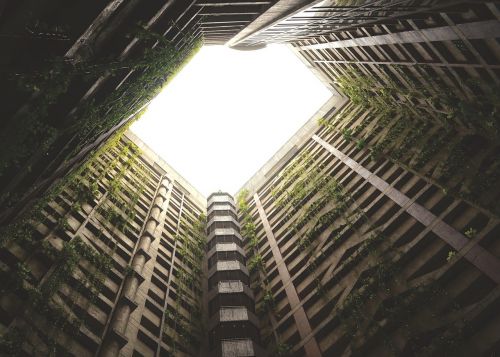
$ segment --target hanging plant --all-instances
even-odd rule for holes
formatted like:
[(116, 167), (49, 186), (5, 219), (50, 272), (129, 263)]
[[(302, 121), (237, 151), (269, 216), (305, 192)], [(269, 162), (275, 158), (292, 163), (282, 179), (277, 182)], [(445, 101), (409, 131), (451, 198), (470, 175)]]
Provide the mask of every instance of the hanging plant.
[(261, 255), (257, 254), (258, 255), (255, 255), (249, 260), (248, 265), (249, 272), (252, 273), (263, 268), (263, 259)]

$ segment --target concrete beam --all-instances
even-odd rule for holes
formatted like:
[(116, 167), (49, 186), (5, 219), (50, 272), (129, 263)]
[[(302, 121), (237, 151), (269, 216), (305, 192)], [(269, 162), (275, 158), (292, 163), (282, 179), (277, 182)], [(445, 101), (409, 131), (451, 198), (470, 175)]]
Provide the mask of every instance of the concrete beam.
[[(303, 46), (299, 48), (302, 50), (312, 50), (336, 48), (343, 48), (361, 46), (368, 46), (412, 43), (423, 42), (445, 41), (460, 40), (459, 36), (450, 26), (441, 27), (396, 33), (345, 40)], [(474, 39), (495, 38), (500, 37), (500, 22), (493, 20), (488, 21), (483, 21), (455, 25), (469, 40)]]
[(316, 135), (314, 135), (313, 139), (354, 171), (365, 179), (394, 202), (405, 209), (408, 214), (427, 227), (431, 227), (432, 232), (438, 236), (448, 244), (482, 272), (498, 284), (500, 281), (500, 260), (482, 247), (469, 239), (463, 234), (448, 224), (424, 207), (413, 201), (403, 193), (392, 186), (384, 180), (361, 165)]

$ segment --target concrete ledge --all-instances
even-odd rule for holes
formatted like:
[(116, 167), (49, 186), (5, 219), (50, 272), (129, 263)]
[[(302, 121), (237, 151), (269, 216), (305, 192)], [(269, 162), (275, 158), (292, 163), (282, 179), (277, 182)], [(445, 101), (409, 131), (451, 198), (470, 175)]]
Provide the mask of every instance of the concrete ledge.
[(241, 241), (243, 241), (243, 239), (239, 232), (232, 228), (217, 228), (214, 232), (210, 233), (207, 238), (207, 242), (208, 242), (212, 239), (217, 236), (235, 236)]
[(214, 193), (210, 195), (207, 201), (207, 206), (209, 206), (215, 203), (228, 203), (234, 205), (235, 203), (233, 198), (229, 193), (221, 192), (219, 193)]
[(232, 222), (238, 227), (240, 227), (239, 221), (238, 221), (233, 217), (229, 215), (224, 215), (226, 216), (220, 215), (218, 215), (214, 217), (207, 223), (207, 227), (210, 228), (211, 225), (217, 222)]
[(239, 280), (235, 280), (233, 281), (220, 281), (217, 286), (212, 289), (208, 292), (208, 300), (212, 299), (219, 294), (236, 294), (240, 293), (245, 294), (249, 297), (253, 299), (254, 297), (252, 290), (245, 284)]
[(221, 252), (236, 251), (240, 253), (244, 258), (245, 256), (245, 252), (241, 247), (234, 243), (217, 243), (216, 246), (211, 249), (207, 254), (207, 258), (209, 259), (217, 252)]
[(222, 357), (238, 357), (255, 356), (254, 343), (251, 339), (231, 339), (227, 340), (221, 340)]
[(253, 325), (258, 329), (259, 322), (255, 314), (254, 314), (245, 307), (224, 307), (219, 310), (219, 313), (214, 315), (210, 320), (209, 325), (209, 329), (211, 330), (219, 324), (235, 322), (247, 322)]
[(234, 260), (236, 261), (220, 261), (209, 270), (208, 275), (209, 278), (215, 273), (219, 271), (240, 271), (247, 275), (248, 275), (248, 270), (245, 265), (244, 266), (241, 262)]
[(220, 203), (218, 204), (216, 203), (209, 208), (207, 212), (207, 216), (208, 216), (215, 211), (223, 211), (228, 210), (233, 211), (236, 215), (236, 208), (232, 205), (225, 203)]

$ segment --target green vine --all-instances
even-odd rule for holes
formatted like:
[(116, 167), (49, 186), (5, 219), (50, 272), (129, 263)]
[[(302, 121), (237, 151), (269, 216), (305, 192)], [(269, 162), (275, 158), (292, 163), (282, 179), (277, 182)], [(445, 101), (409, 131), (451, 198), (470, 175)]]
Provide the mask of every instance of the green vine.
[[(177, 284), (175, 304), (172, 312), (169, 308), (165, 312), (165, 324), (164, 331), (169, 337), (171, 348), (170, 352), (175, 355), (179, 346), (189, 346), (197, 348), (200, 346), (203, 329), (201, 322), (202, 309), (201, 304), (201, 297), (202, 291), (201, 284), (201, 280), (203, 276), (201, 266), (204, 254), (206, 242), (205, 228), (206, 218), (202, 213), (195, 221), (181, 219), (180, 228), (185, 233), (176, 235), (176, 255), (181, 262), (176, 275), (176, 286)], [(195, 299), (196, 303), (190, 303), (188, 308), (189, 316), (189, 321), (181, 312), (181, 305), (185, 302)]]
[[(61, 333), (77, 334), (81, 325), (86, 323), (86, 316), (75, 315), (72, 311), (80, 295), (85, 297), (87, 307), (95, 304), (103, 287), (103, 282), (112, 267), (113, 255), (116, 249), (116, 242), (107, 243), (107, 250), (100, 252), (90, 246), (77, 235), (73, 236), (70, 218), (82, 209), (82, 205), (98, 202), (94, 212), (100, 212), (111, 225), (100, 231), (96, 239), (101, 239), (104, 230), (109, 230), (112, 235), (116, 234), (115, 230), (123, 231), (130, 221), (126, 220), (119, 222), (113, 219), (121, 211), (133, 211), (139, 197), (144, 187), (144, 179), (134, 179), (131, 187), (122, 184), (125, 180), (123, 175), (136, 161), (140, 153), (132, 143), (113, 142), (112, 146), (105, 146), (78, 170), (61, 182), (42, 200), (35, 205), (32, 210), (33, 216), (25, 215), (20, 222), (15, 222), (4, 231), (10, 234), (3, 236), (2, 246), (8, 250), (17, 245), (22, 246), (29, 254), (25, 261), (29, 261), (29, 256), (41, 254), (52, 262), (51, 267), (40, 282), (35, 279), (26, 263), (20, 262), (11, 270), (4, 270), (0, 272), (2, 279), (6, 282), (0, 291), (0, 296), (18, 296), (23, 306), (23, 312), (15, 319), (25, 325), (20, 336), (18, 325), (12, 325), (1, 338), (0, 351), (19, 356), (23, 349), (38, 349), (42, 347), (31, 344), (30, 336), (35, 334), (44, 341), (50, 354), (65, 354), (64, 347), (59, 344), (57, 336)], [(36, 229), (44, 217), (50, 217), (53, 213), (47, 208), (56, 206), (62, 196), (71, 201), (64, 213), (58, 212), (59, 217), (43, 239), (34, 239)], [(28, 322), (38, 316), (42, 317), (53, 327), (48, 331), (40, 331), (36, 323)], [(110, 181), (103, 180), (106, 174), (112, 174), (116, 169), (117, 172)], [(108, 191), (102, 196), (100, 192), (99, 185), (105, 185)], [(66, 286), (71, 278), (77, 284), (68, 290)], [(110, 163), (104, 159), (112, 152), (115, 159)], [(53, 244), (55, 234), (62, 247)], [(118, 199), (124, 194), (129, 199)], [(81, 273), (77, 279), (78, 268)], [(69, 241), (64, 236), (70, 235)], [(65, 290), (71, 295), (66, 296)]]

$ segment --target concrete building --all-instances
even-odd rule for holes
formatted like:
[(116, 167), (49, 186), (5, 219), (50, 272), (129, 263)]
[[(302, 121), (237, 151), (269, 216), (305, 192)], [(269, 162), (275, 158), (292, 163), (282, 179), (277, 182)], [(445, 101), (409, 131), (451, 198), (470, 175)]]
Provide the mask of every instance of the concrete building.
[[(497, 352), (499, 339), (496, 332), (499, 321), (497, 292), (500, 280), (499, 246), (495, 239), (500, 225), (498, 217), (490, 211), (447, 192), (427, 177), (383, 156), (372, 157), (369, 146), (346, 134), (347, 130), (354, 133), (359, 124), (359, 108), (349, 104), (333, 109), (324, 117), (332, 120), (330, 126), (307, 132), (286, 145), (240, 192), (245, 214), (240, 213), (240, 221), (245, 220), (247, 261), (260, 262), (249, 278), (255, 296), (256, 306), (264, 306), (260, 315), (262, 344), (291, 352), (295, 356), (379, 355), (489, 355)], [(370, 136), (370, 127), (359, 132)]]
[(130, 133), (123, 139), (102, 151), (88, 162), (80, 171), (65, 182), (49, 202), (30, 215), (30, 220), (24, 226), (2, 236), (2, 355), (73, 355), (80, 356), (155, 355), (192, 355), (197, 353), (196, 343), (203, 338), (201, 273), (205, 246), (205, 222), (206, 200), (167, 164)]
[(252, 356), (262, 353), (258, 344), (259, 340), (259, 322), (255, 314), (253, 294), (249, 287), (249, 274), (246, 265), (246, 254), (243, 248), (243, 239), (240, 234), (240, 227), (233, 198), (227, 193), (219, 192), (208, 196), (207, 249), (208, 272), (207, 277), (207, 298), (209, 350), (216, 356)]
[(498, 200), (498, 115), (493, 113), (497, 107), (500, 49), (494, 39), (500, 35), (498, 6), (488, 2), (413, 2), (368, 1), (344, 3), (328, 2), (295, 8), (271, 20), (263, 16), (232, 39), (230, 44), (255, 46), (271, 42), (287, 42), (332, 92), (332, 98), (240, 191), (241, 200), (250, 229), (247, 239), (247, 259), (260, 262), (251, 279), (257, 306), (267, 306), (259, 317), (264, 324), (260, 331), (263, 344), (298, 356), (385, 355), (494, 355), (500, 348), (496, 330), (499, 323), (498, 297), (500, 262), (500, 247), (494, 238), (500, 228)]
[[(0, 347), (4, 355), (149, 356), (494, 356), (500, 352), (500, 184), (499, 6), (493, 1), (287, 1), (153, 1), (145, 7), (137, 2), (110, 1), (83, 12), (79, 22), (74, 9), (60, 8), (59, 18), (52, 7), (38, 7), (29, 2), (0, 7), (0, 25), (11, 30), (26, 28), (37, 38), (59, 37), (38, 47), (80, 63), (92, 60), (140, 58), (163, 44), (160, 34), (180, 53), (201, 38), (207, 44), (225, 44), (240, 50), (256, 50), (270, 43), (286, 43), (333, 93), (331, 99), (233, 196), (219, 191), (205, 198), (130, 132), (116, 143), (102, 144), (135, 115), (117, 116), (109, 127), (98, 121), (83, 131), (65, 132), (36, 155), (23, 157), (29, 148), (5, 153), (0, 163), (2, 188), (0, 221), (4, 226), (1, 236)], [(123, 68), (113, 73), (101, 73), (90, 81), (73, 73), (65, 95), (58, 93), (45, 109), (53, 115), (34, 119), (57, 129), (69, 128), (86, 101), (106, 101), (125, 84), (139, 83), (138, 69)], [(18, 133), (16, 124), (37, 104), (41, 94), (21, 95), (9, 82), (1, 88), (5, 95), (12, 90), (14, 99), (5, 105), (5, 133)], [(28, 41), (10, 41), (0, 57), (1, 63), (34, 66), (22, 55), (39, 43), (32, 38)], [(123, 36), (139, 20), (147, 23), (137, 36)], [(61, 18), (68, 19), (76, 38), (55, 25)], [(39, 23), (26, 23), (24, 9), (40, 15)], [(33, 207), (30, 203), (50, 186), (53, 192)], [(188, 53), (168, 63), (170, 69), (179, 68)]]

